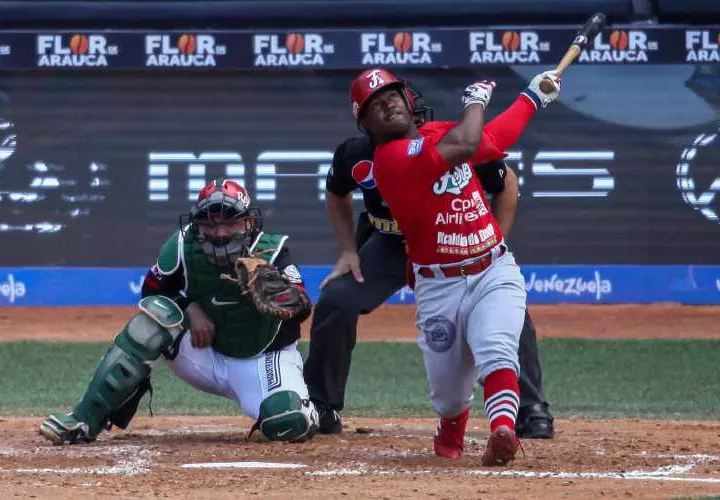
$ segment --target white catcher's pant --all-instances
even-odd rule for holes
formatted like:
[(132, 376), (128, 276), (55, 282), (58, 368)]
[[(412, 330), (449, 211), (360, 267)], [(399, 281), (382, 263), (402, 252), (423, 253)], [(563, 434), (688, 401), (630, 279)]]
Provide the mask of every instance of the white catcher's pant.
[(165, 360), (174, 373), (189, 384), (199, 390), (231, 399), (237, 402), (249, 417), (257, 420), (261, 402), (276, 391), (287, 390), (294, 391), (303, 399), (309, 399), (307, 387), (303, 378), (303, 363), (301, 355), (297, 349), (297, 343), (293, 343), (282, 350), (265, 353), (253, 358), (243, 359), (232, 358), (216, 352), (211, 347), (201, 348), (192, 347), (191, 336), (189, 331), (184, 334), (179, 347), (179, 355), (173, 360)]

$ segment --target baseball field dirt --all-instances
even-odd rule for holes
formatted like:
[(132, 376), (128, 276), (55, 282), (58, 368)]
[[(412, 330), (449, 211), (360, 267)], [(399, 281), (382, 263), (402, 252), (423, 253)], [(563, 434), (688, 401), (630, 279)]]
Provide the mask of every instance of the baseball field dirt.
[[(526, 440), (517, 460), (505, 468), (481, 468), (480, 459), (487, 434), (483, 412), (476, 403), (468, 434), (466, 455), (455, 463), (435, 457), (430, 446), (436, 420), (345, 417), (346, 433), (334, 436), (320, 436), (304, 444), (261, 443), (256, 435), (249, 443), (244, 438), (253, 422), (243, 417), (138, 417), (127, 431), (112, 430), (90, 445), (54, 447), (37, 435), (38, 417), (0, 417), (0, 498), (52, 498), (56, 500), (107, 497), (134, 498), (388, 498), (663, 498), (720, 495), (720, 421), (557, 419), (557, 437), (549, 441)], [(629, 338), (699, 338), (720, 340), (720, 308), (667, 305), (644, 306), (534, 306), (530, 309), (541, 337)], [(39, 339), (96, 343), (109, 340), (134, 312), (132, 308), (72, 308), (42, 309), (0, 308), (0, 341)], [(411, 306), (385, 306), (360, 321), (360, 341), (415, 340)]]

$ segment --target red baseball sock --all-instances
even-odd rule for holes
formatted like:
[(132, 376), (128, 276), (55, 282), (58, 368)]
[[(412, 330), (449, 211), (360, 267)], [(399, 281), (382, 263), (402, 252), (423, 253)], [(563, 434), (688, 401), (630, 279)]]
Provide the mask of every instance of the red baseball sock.
[(511, 369), (500, 369), (487, 376), (484, 382), (484, 400), (485, 410), (490, 423), (490, 428), (492, 433), (497, 427), (504, 425), (514, 430), (519, 404), (519, 387), (517, 374)]

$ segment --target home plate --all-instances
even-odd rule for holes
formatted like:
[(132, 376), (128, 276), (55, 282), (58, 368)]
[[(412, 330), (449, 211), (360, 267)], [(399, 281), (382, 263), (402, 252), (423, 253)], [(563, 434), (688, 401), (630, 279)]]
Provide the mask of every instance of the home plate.
[(225, 469), (230, 468), (253, 469), (265, 468), (274, 469), (296, 469), (306, 467), (304, 464), (282, 463), (268, 462), (259, 462), (248, 461), (244, 462), (225, 462), (203, 463), (191, 463), (181, 465), (181, 468), (208, 469)]

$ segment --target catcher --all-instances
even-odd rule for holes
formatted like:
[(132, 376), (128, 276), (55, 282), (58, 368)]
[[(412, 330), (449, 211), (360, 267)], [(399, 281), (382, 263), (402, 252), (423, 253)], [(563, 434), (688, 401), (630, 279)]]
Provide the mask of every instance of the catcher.
[(303, 360), (296, 347), (300, 334), (300, 324), (310, 315), (311, 305), (298, 269), (291, 262), (286, 236), (263, 232), (260, 210), (250, 206), (250, 199), (245, 189), (235, 181), (219, 179), (208, 184), (201, 192), (188, 217), (181, 217), (181, 229), (175, 232), (162, 247), (157, 261), (145, 278), (138, 312), (115, 337), (113, 344), (101, 359), (83, 397), (71, 413), (54, 413), (40, 425), (40, 434), (55, 444), (94, 441), (102, 430), (115, 426), (125, 429), (131, 421), (144, 394), (150, 389), (150, 375), (155, 361), (163, 356), (173, 372), (196, 389), (231, 399), (239, 403), (247, 415), (258, 420), (255, 425), (268, 440), (301, 441), (312, 437), (317, 428), (317, 413), (303, 379)]

